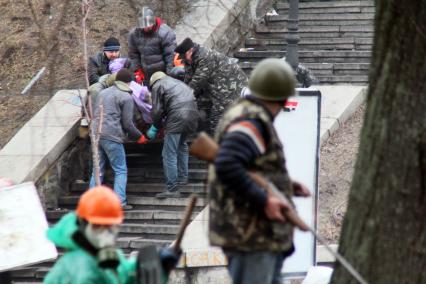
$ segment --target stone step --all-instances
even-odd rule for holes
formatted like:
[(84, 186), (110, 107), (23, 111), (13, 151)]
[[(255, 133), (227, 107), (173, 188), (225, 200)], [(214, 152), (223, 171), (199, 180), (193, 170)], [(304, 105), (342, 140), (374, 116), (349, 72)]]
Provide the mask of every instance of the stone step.
[[(175, 211), (183, 211), (188, 203), (188, 198), (183, 197), (173, 198), (168, 198), (160, 199), (153, 197), (128, 196), (128, 203), (132, 205), (135, 209), (146, 210), (152, 210)], [(201, 211), (204, 206), (205, 206), (207, 201), (199, 198), (197, 202), (195, 207), (195, 211)]]
[[(126, 192), (129, 194), (136, 194), (139, 196), (149, 196), (163, 191), (165, 187), (165, 183), (128, 183), (126, 187)], [(201, 194), (205, 194), (205, 183), (190, 183), (185, 185), (180, 186), (180, 192), (188, 195), (194, 193)], [(72, 188), (72, 192), (79, 193), (80, 194), (89, 188), (89, 184), (86, 182), (80, 181), (73, 184)], [(114, 184), (108, 184), (106, 185), (112, 188)]]
[[(369, 63), (371, 59), (371, 51), (303, 51), (299, 52), (299, 62), (308, 63)], [(262, 59), (271, 57), (274, 58), (281, 58), (285, 56), (286, 52), (284, 51), (249, 51), (245, 52), (237, 52), (233, 55), (242, 62), (248, 61), (249, 62), (257, 61)]]
[[(352, 20), (348, 19), (349, 20), (303, 20), (299, 21), (298, 25), (299, 29), (301, 27), (324, 26), (350, 26), (363, 25), (374, 26), (374, 19), (357, 20), (357, 19)], [(285, 28), (288, 26), (287, 19), (275, 19), (271, 20), (267, 20), (265, 24), (269, 27), (276, 27)]]
[[(322, 31), (317, 31), (309, 32), (303, 31), (298, 33), (301, 40), (302, 39), (313, 39), (336, 38), (373, 38), (375, 32), (371, 31), (371, 32), (362, 31), (363, 27), (358, 27), (359, 31), (338, 31), (341, 27), (318, 27), (318, 29), (323, 28), (326, 30)], [(255, 27), (256, 34), (256, 38), (263, 39), (284, 39), (288, 34), (286, 29), (275, 28), (271, 28), (260, 25)], [(334, 30), (336, 31), (327, 31), (327, 29)]]
[[(301, 38), (307, 38), (304, 34), (315, 34), (313, 33), (320, 34), (329, 33), (334, 34), (339, 33), (337, 34), (352, 33), (374, 33), (374, 26), (350, 25), (352, 26), (335, 26), (332, 25), (328, 26), (309, 26), (307, 27), (303, 26), (299, 27), (298, 32)], [(287, 28), (275, 27), (269, 27), (261, 24), (257, 24), (255, 28), (256, 33), (260, 34), (263, 33), (273, 33), (278, 34), (283, 33), (281, 34), (287, 33)], [(335, 38), (339, 36), (331, 36)], [(368, 37), (367, 35), (363, 37)]]
[(13, 279), (13, 283), (32, 283), (30, 284), (38, 283), (42, 283), (37, 281), (42, 281), (43, 279), (50, 269), (50, 265), (49, 267), (43, 266), (46, 264), (42, 263), (41, 264), (35, 265), (34, 266), (17, 269), (11, 271), (11, 275)]
[[(314, 76), (323, 75), (368, 75), (370, 63), (334, 63), (336, 64), (330, 63), (305, 63), (301, 62), (304, 66), (311, 70)], [(250, 70), (254, 68), (257, 64), (257, 62), (240, 62), (240, 66), (245, 70)]]
[[(301, 2), (300, 4), (299, 2), (299, 14), (324, 14), (331, 13), (335, 14), (339, 13), (343, 14), (350, 13), (374, 13), (375, 11), (375, 7), (371, 6), (372, 7), (361, 6), (355, 5), (357, 6), (337, 7), (316, 8), (308, 7), (300, 7)], [(279, 5), (283, 3), (279, 3), (276, 12), (281, 15), (288, 15), (289, 11), (289, 10), (288, 6), (285, 6)]]
[(119, 237), (117, 241), (117, 246), (123, 250), (129, 252), (133, 250), (142, 248), (144, 247), (153, 245), (157, 247), (162, 247), (170, 245), (170, 244), (172, 240), (150, 239), (143, 238), (137, 237)]
[[(131, 210), (129, 211), (125, 211), (125, 216), (124, 223), (134, 223), (157, 224), (179, 224), (184, 215), (184, 211), (175, 211), (153, 210)], [(47, 210), (46, 215), (50, 223), (55, 223), (64, 215), (71, 211), (68, 209), (61, 209), (57, 210)], [(193, 218), (197, 215), (194, 213), (192, 217)]]
[[(133, 152), (126, 152), (126, 160), (129, 161), (137, 160), (144, 161), (161, 162), (162, 158), (161, 151), (158, 153), (150, 153), (147, 151), (142, 151), (138, 152), (137, 151)], [(193, 156), (189, 155), (189, 162), (192, 163), (192, 162), (199, 163), (204, 163), (206, 162), (200, 160)]]
[(134, 250), (139, 249), (140, 249), (147, 246), (154, 245), (158, 247), (162, 247), (169, 246), (174, 239), (172, 240), (159, 240), (153, 239), (139, 238), (130, 242), (130, 249)]
[[(162, 158), (158, 158), (154, 160), (153, 159), (143, 158), (133, 156), (131, 157), (127, 156), (127, 166), (129, 169), (132, 168), (141, 168), (150, 169), (154, 168), (158, 169), (163, 167), (163, 165)], [(193, 160), (193, 159), (188, 162), (188, 167), (194, 169), (206, 169), (208, 164), (206, 162), (198, 160)]]
[[(366, 20), (373, 21), (375, 14), (373, 13), (345, 13), (347, 14), (335, 13), (318, 14), (314, 13), (310, 14), (305, 14), (301, 13), (298, 18), (300, 25), (306, 21), (311, 22), (329, 22), (335, 25), (334, 21), (343, 21), (341, 22), (350, 21), (355, 21)], [(286, 23), (288, 20), (288, 15), (272, 15), (270, 16), (265, 16), (265, 20), (268, 25), (276, 22), (281, 22)]]
[[(188, 202), (188, 198), (184, 197), (159, 199), (154, 197), (143, 197), (132, 195), (127, 195), (127, 200), (130, 205), (134, 206), (134, 210), (157, 210), (178, 211), (182, 211), (186, 206)], [(80, 196), (74, 195), (72, 196), (65, 196), (59, 198), (59, 202), (61, 209), (69, 209), (74, 210), (78, 202)], [(195, 205), (196, 210), (201, 210), (205, 205), (205, 201), (202, 199), (198, 199), (196, 206)], [(131, 212), (132, 210), (128, 211)]]
[[(343, 13), (345, 14), (339, 13), (300, 13), (298, 19), (300, 22), (307, 21), (332, 21), (330, 22), (339, 21), (349, 21), (370, 20), (374, 20), (375, 15), (374, 11), (370, 13)], [(274, 15), (272, 16), (266, 16), (265, 20), (269, 22), (272, 21), (288, 21), (288, 15)]]
[[(357, 39), (351, 38), (336, 38), (314, 39), (302, 38), (298, 44), (299, 47), (299, 51), (310, 50), (358, 50), (356, 49), (371, 50), (372, 48), (372, 39), (364, 38)], [(250, 38), (245, 41), (246, 48), (253, 48), (253, 50), (285, 50), (287, 45), (286, 39), (268, 39)]]
[(344, 83), (359, 84), (364, 84), (368, 83), (368, 75), (343, 75), (341, 76), (316, 76), (320, 84), (340, 84)]
[(122, 224), (119, 228), (121, 234), (128, 236), (136, 236), (145, 239), (145, 238), (152, 239), (159, 239), (165, 241), (170, 241), (174, 240), (177, 233), (179, 229), (179, 225), (169, 225), (147, 224)]
[[(367, 1), (362, 0), (358, 1), (337, 1), (315, 2), (300, 2), (299, 5), (299, 9), (318, 8), (332, 8), (353, 7), (374, 7), (374, 1)], [(288, 2), (278, 2), (276, 6), (278, 10), (279, 9), (288, 9), (289, 5)]]
[(155, 141), (150, 141), (146, 144), (139, 144), (132, 142), (125, 143), (125, 149), (126, 153), (131, 153), (136, 152), (140, 153), (145, 152), (145, 153), (158, 152), (159, 150), (160, 154), (163, 146), (163, 141), (161, 140), (153, 140)]
[[(164, 181), (164, 175), (162, 169), (156, 169), (134, 168), (128, 168), (128, 182), (131, 183), (151, 182), (155, 183)], [(189, 182), (201, 182), (206, 180), (207, 176), (207, 169), (189, 169), (188, 176)], [(114, 176), (113, 171), (109, 171), (105, 173), (105, 177), (106, 181), (112, 181)]]

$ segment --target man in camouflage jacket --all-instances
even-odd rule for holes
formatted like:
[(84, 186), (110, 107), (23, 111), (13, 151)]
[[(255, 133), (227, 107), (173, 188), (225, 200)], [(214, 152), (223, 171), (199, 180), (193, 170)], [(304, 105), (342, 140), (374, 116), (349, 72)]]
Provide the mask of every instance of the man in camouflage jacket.
[(237, 64), (237, 60), (229, 57), (216, 51), (203, 47), (193, 42), (190, 38), (186, 38), (174, 51), (179, 54), (185, 64), (185, 77), (184, 82), (188, 84), (194, 91), (198, 103), (210, 100), (212, 104), (210, 116), (210, 128), (214, 129), (225, 110), (229, 106), (239, 98), (242, 90), (247, 84), (247, 77)]
[(294, 205), (285, 202), (275, 196), (270, 195), (250, 178), (248, 171), (255, 171), (270, 181), (290, 200), (293, 195), (308, 196), (310, 191), (301, 184), (290, 179), (285, 163), (283, 148), (273, 125), (274, 118), (279, 114), (287, 98), (295, 93), (296, 80), (290, 66), (280, 59), (268, 59), (258, 64), (248, 81), (251, 94), (228, 109), (223, 116), (216, 129), (215, 139), (220, 146), (214, 163), (210, 166), (208, 179), (210, 190), (209, 238), (212, 245), (221, 246), (228, 258), (228, 268), (234, 284), (272, 284), (281, 283), (280, 271), (285, 257), (293, 253), (293, 225), (285, 220), (282, 210)]

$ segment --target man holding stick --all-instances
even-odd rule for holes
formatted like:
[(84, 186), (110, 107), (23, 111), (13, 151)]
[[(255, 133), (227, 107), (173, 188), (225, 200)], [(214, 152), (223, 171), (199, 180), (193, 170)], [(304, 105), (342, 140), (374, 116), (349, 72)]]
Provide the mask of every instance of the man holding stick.
[[(286, 168), (282, 145), (274, 128), (273, 121), (284, 106), (286, 99), (295, 93), (296, 80), (292, 68), (285, 62), (278, 59), (266, 59), (257, 65), (250, 76), (249, 85), (252, 94), (239, 102), (226, 111), (216, 130), (215, 139), (220, 146), (209, 172), (210, 199), (209, 236), (211, 244), (222, 247), (228, 258), (228, 268), (234, 283), (281, 283), (280, 272), (284, 259), (294, 251), (292, 239), (294, 226), (282, 212), (292, 209), (291, 199), (292, 195), (301, 196), (310, 196), (309, 190), (303, 185), (290, 179)], [(266, 185), (256, 181), (251, 175), (253, 171), (272, 183), (287, 200), (265, 190)]]

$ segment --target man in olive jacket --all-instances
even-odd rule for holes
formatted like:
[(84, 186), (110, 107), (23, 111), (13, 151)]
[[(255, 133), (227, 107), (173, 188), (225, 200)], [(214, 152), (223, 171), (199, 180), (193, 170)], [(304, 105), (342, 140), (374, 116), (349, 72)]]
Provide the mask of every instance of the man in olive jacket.
[(143, 72), (143, 80), (146, 86), (148, 85), (151, 75), (159, 70), (169, 74), (173, 67), (174, 51), (176, 44), (176, 37), (174, 32), (167, 24), (163, 23), (161, 19), (155, 16), (152, 10), (147, 7), (143, 7), (139, 14), (138, 23), (138, 27), (135, 28), (130, 32), (128, 42), (128, 54), (131, 61), (131, 71)]
[(165, 134), (164, 143), (162, 154), (163, 158), (163, 164), (166, 182), (166, 190), (162, 193), (156, 195), (160, 198), (164, 197), (179, 196), (178, 184), (185, 184), (188, 180), (188, 148), (187, 141), (188, 135), (196, 131), (198, 116), (198, 111), (192, 89), (182, 82), (167, 75), (160, 71), (153, 74), (150, 81), (150, 85), (152, 89), (153, 108), (151, 113), (153, 124), (147, 133), (149, 139), (155, 138), (158, 130), (164, 125)]
[[(291, 199), (294, 195), (309, 196), (309, 190), (302, 184), (291, 180), (287, 170), (283, 147), (273, 124), (275, 118), (281, 111), (287, 98), (295, 93), (296, 80), (290, 65), (279, 59), (266, 59), (258, 64), (251, 74), (249, 85), (252, 94), (241, 100), (226, 111), (217, 127), (215, 139), (220, 146), (213, 165), (209, 169), (209, 185), (210, 191), (209, 210), (209, 238), (212, 245), (222, 247), (228, 259), (228, 268), (234, 284), (280, 284), (280, 273), (284, 258), (293, 252), (293, 225), (286, 221), (283, 210), (292, 206)], [(255, 171), (274, 184), (281, 193), (286, 196), (289, 202), (285, 202), (275, 196), (269, 194), (250, 177), (248, 171)]]

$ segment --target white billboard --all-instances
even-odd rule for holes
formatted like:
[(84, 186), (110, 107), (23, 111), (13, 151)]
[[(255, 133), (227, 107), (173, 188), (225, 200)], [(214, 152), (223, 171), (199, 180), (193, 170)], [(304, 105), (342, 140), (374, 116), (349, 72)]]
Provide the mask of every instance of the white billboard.
[[(297, 197), (293, 199), (296, 205), (296, 209), (300, 217), (312, 228), (316, 229), (316, 223), (318, 191), (319, 149), (321, 93), (317, 90), (313, 89), (298, 89), (299, 95), (295, 97), (290, 98), (287, 104), (285, 112), (281, 112), (276, 118), (274, 124), (284, 148), (284, 152), (286, 159), (286, 165), (291, 178), (305, 184), (309, 189), (312, 196), (307, 198)], [(290, 276), (305, 275), (310, 267), (315, 265), (316, 243), (315, 237), (309, 232), (302, 232), (296, 228), (294, 238), (295, 252), (285, 260), (283, 271), (285, 276)]]
[(48, 225), (46, 218), (35, 187), (33, 183), (29, 182), (14, 186), (0, 188), (0, 272), (49, 260), (55, 259), (58, 255), (55, 246), (46, 238), (46, 232)]

